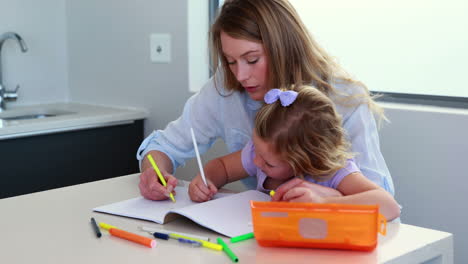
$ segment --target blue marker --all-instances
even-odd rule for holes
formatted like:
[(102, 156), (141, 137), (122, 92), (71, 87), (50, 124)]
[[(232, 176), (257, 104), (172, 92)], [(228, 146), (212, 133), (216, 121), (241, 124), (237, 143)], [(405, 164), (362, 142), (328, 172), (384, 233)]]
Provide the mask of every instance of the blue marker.
[(201, 242), (188, 239), (182, 238), (178, 238), (177, 240), (181, 243), (187, 244), (193, 247), (201, 247), (202, 245), (202, 243)]
[(164, 233), (156, 232), (154, 232), (153, 235), (156, 238), (165, 240), (169, 240), (169, 235)]

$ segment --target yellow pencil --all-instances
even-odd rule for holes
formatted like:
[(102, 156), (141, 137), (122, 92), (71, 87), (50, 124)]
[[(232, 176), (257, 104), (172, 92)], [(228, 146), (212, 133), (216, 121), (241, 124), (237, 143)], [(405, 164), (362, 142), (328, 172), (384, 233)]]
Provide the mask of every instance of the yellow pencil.
[[(159, 169), (151, 155), (152, 154), (148, 154), (148, 160), (149, 160), (151, 164), (158, 176), (160, 180), (164, 187), (168, 186), (167, 185), (167, 184)], [(174, 197), (172, 193), (169, 193), (170, 197), (173, 202), (176, 202)]]

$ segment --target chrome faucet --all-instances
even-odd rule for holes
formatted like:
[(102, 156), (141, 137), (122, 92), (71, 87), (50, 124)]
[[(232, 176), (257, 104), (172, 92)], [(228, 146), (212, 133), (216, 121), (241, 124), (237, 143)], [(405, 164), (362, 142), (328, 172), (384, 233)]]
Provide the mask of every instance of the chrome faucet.
[(24, 41), (17, 33), (11, 32), (7, 32), (0, 35), (0, 112), (1, 112), (6, 109), (5, 108), (5, 101), (12, 101), (16, 100), (18, 96), (17, 92), (20, 87), (21, 86), (17, 85), (15, 90), (11, 91), (7, 91), (5, 87), (3, 86), (2, 81), (1, 60), (1, 55), (2, 47), (5, 41), (9, 39), (15, 39), (20, 47), (20, 48), (23, 53), (27, 51), (28, 49), (25, 42)]

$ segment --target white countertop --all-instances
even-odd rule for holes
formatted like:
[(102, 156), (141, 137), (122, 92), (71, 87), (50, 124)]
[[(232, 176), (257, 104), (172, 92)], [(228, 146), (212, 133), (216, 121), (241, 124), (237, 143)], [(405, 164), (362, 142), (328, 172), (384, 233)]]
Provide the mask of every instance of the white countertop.
[[(46, 104), (26, 106), (21, 106), (5, 110), (6, 111), (0, 113), (0, 139), (5, 139), (44, 134), (107, 126), (128, 123), (145, 118), (149, 115), (146, 110), (134, 108), (114, 107), (75, 103), (58, 103), (54, 104)], [(65, 113), (56, 116), (36, 119), (16, 120), (1, 120), (2, 117), (7, 117), (29, 113)]]
[[(138, 230), (138, 226), (159, 227), (209, 237), (215, 241), (220, 235), (198, 225), (185, 218), (181, 218), (163, 225), (141, 220), (93, 212), (94, 207), (139, 196), (138, 186), (139, 174), (126, 176), (4, 199), (0, 199), (0, 235), (1, 263), (111, 263), (115, 264), (122, 263), (232, 263), (223, 252), (202, 248), (190, 248), (173, 241), (157, 240), (157, 246), (152, 249), (114, 237), (103, 231), (103, 237), (97, 239), (90, 225), (90, 217), (95, 217), (98, 222), (104, 222), (141, 235), (149, 235)], [(453, 263), (453, 236), (449, 233), (398, 223), (388, 223), (386, 236), (379, 235), (378, 247), (370, 252), (339, 250), (261, 247), (253, 239), (234, 244), (228, 244), (239, 258), (239, 263), (296, 263), (422, 263), (430, 260), (439, 263)]]

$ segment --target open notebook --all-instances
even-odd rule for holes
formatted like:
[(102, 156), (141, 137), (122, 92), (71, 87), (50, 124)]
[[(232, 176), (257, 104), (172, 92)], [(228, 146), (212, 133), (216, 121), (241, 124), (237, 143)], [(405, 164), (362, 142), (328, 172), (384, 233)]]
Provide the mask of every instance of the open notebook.
[(174, 216), (179, 215), (185, 216), (200, 225), (224, 235), (230, 237), (241, 235), (253, 231), (250, 203), (251, 200), (258, 201), (269, 201), (270, 197), (266, 194), (255, 190), (251, 190), (234, 194), (228, 194), (218, 193), (213, 200), (202, 203), (195, 203), (190, 200), (187, 187), (176, 187), (176, 204), (170, 200), (160, 201), (153, 201), (140, 197), (130, 199), (94, 208), (93, 211), (123, 216), (151, 221), (161, 224), (166, 223), (174, 219)]

